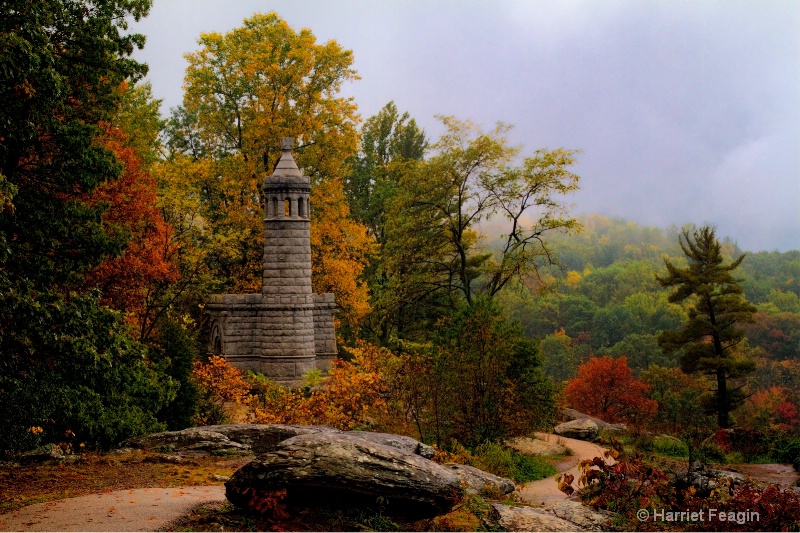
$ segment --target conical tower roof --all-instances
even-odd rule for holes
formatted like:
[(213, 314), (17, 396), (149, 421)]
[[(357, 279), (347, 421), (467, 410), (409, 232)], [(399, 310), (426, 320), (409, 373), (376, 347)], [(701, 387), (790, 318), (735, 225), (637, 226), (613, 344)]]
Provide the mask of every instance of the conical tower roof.
[(299, 169), (294, 160), (292, 154), (293, 139), (287, 137), (282, 140), (281, 145), (282, 154), (273, 172), (273, 176), (302, 177), (302, 173)]

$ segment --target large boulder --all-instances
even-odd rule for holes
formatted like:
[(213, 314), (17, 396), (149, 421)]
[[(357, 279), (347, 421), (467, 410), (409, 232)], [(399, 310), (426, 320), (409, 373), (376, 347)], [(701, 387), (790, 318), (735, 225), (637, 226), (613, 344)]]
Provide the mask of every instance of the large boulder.
[(423, 457), (427, 459), (432, 459), (435, 455), (435, 449), (412, 438), (407, 436), (385, 433), (358, 431), (353, 431), (348, 433), (350, 433), (361, 438), (403, 450)]
[(584, 418), (563, 423), (556, 426), (554, 430), (555, 434), (559, 435), (564, 437), (590, 441), (595, 439), (598, 435), (599, 430), (597, 424), (590, 419)]
[(222, 433), (202, 428), (188, 428), (183, 430), (158, 433), (131, 438), (122, 443), (122, 447), (135, 448), (157, 451), (175, 451), (179, 450), (198, 451), (233, 450), (245, 452), (250, 450), (250, 446), (232, 440)]
[(504, 495), (512, 492), (516, 489), (513, 481), (481, 470), (472, 466), (453, 463), (445, 463), (443, 466), (453, 472), (461, 481), (466, 487), (467, 492), (473, 494)]
[(746, 480), (745, 476), (740, 473), (732, 471), (713, 469), (696, 461), (690, 470), (683, 469), (677, 470), (673, 476), (673, 484), (684, 487), (689, 486), (693, 487), (702, 493), (706, 493), (719, 487), (721, 483), (724, 485), (733, 485), (741, 483)]
[(237, 471), (226, 484), (226, 496), (235, 505), (245, 508), (252, 507), (269, 498), (285, 498), (285, 504), (294, 508), (325, 506), (379, 510), (385, 514), (410, 518), (426, 518), (448, 512), (458, 500), (461, 493), (459, 478), (446, 468), (412, 453), (364, 439), (352, 434), (326, 432), (300, 435), (281, 442), (274, 451), (262, 455)]

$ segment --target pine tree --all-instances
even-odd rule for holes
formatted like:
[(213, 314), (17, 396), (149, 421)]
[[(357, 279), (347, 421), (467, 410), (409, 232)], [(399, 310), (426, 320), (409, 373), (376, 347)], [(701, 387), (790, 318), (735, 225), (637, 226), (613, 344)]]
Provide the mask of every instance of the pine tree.
[(726, 265), (713, 227), (705, 226), (691, 233), (687, 228), (679, 238), (679, 243), (688, 260), (688, 267), (680, 268), (665, 258), (665, 263), (668, 273), (665, 277), (656, 276), (662, 286), (676, 288), (669, 298), (671, 303), (688, 302), (688, 321), (676, 329), (664, 331), (659, 337), (659, 344), (665, 352), (670, 354), (682, 351), (681, 366), (685, 372), (702, 372), (713, 376), (716, 381), (713, 406), (720, 429), (730, 426), (729, 412), (744, 399), (740, 389), (730, 389), (729, 380), (743, 377), (754, 370), (754, 363), (744, 358), (738, 349), (745, 338), (738, 324), (751, 320), (756, 308), (745, 300), (740, 282), (732, 273), (744, 260), (744, 254)]

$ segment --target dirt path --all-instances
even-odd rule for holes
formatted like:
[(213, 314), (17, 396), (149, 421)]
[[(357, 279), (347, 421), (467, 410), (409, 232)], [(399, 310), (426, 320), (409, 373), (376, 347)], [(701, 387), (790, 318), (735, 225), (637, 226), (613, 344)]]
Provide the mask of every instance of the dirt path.
[(164, 527), (196, 505), (205, 502), (225, 500), (225, 487), (221, 485), (209, 486), (191, 486), (176, 488), (149, 488), (114, 491), (31, 505), (7, 514), (0, 515), (0, 531), (153, 531)]
[[(573, 455), (565, 458), (565, 460), (555, 465), (558, 473), (568, 472), (574, 476), (576, 480), (580, 477), (578, 465), (581, 460), (602, 456), (604, 449), (596, 444), (580, 440), (561, 437), (551, 434), (537, 433), (536, 438), (549, 442), (555, 442), (563, 445), (572, 450)], [(518, 492), (522, 499), (532, 504), (545, 506), (555, 501), (563, 500), (568, 497), (562, 492), (558, 488), (555, 476), (525, 484)]]
[(795, 486), (800, 480), (800, 475), (790, 464), (734, 464), (723, 467), (724, 469), (734, 471), (756, 480), (767, 483), (783, 484), (789, 486)]

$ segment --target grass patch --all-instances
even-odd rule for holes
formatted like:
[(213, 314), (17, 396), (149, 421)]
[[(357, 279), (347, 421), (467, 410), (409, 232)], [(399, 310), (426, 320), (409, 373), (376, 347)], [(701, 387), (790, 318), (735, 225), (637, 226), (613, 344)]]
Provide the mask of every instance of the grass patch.
[(550, 462), (540, 457), (525, 455), (496, 442), (486, 442), (478, 447), (474, 453), (474, 462), (473, 466), (502, 477), (510, 478), (517, 483), (521, 483), (538, 480), (555, 475), (557, 471)]
[(653, 438), (653, 451), (665, 456), (675, 458), (688, 458), (689, 453), (688, 446), (683, 442), (672, 438), (660, 437), (661, 436)]

